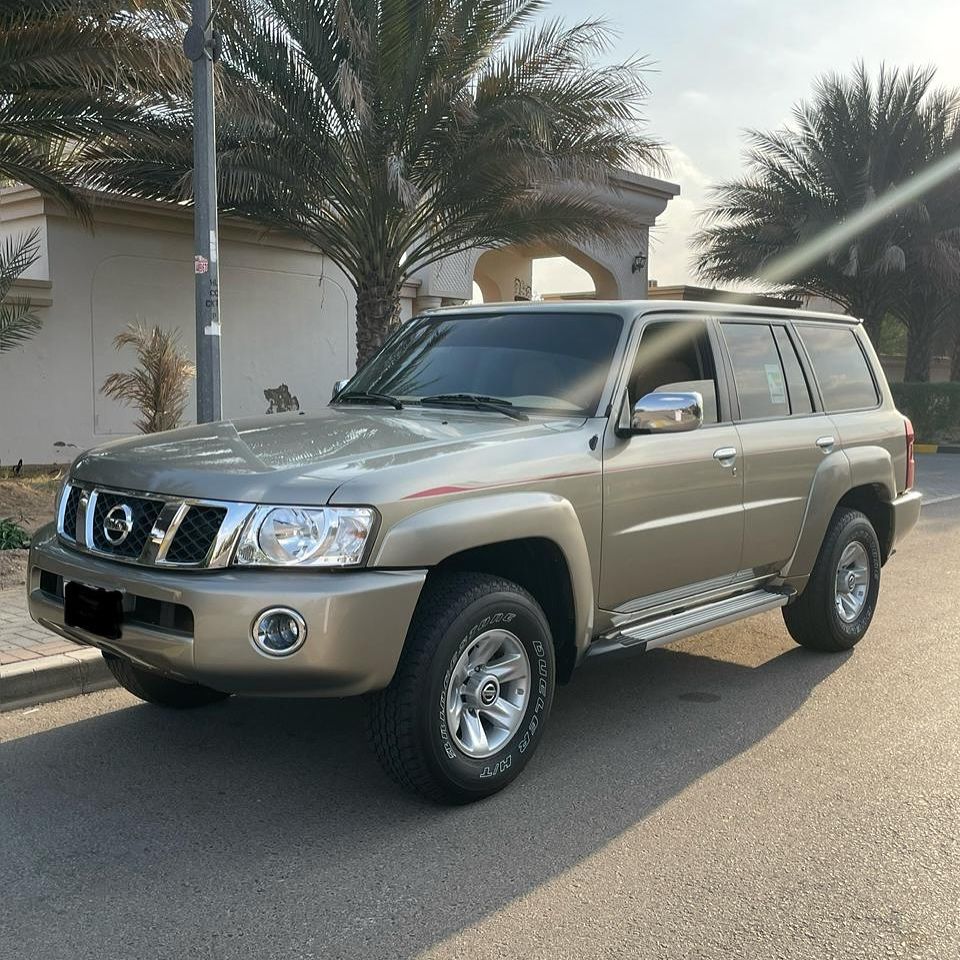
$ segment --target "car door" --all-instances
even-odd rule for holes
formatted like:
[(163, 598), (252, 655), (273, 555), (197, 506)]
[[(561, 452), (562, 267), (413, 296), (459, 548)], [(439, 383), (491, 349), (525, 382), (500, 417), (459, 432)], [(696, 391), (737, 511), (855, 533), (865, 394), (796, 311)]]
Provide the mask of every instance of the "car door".
[(757, 577), (779, 571), (793, 554), (803, 522), (815, 474), (824, 458), (838, 448), (832, 422), (817, 406), (795, 342), (786, 323), (754, 317), (725, 320), (720, 324), (735, 391), (735, 417), (742, 447), (744, 524), (742, 567)]
[(620, 438), (611, 427), (605, 437), (603, 476), (603, 530), (599, 605), (614, 611), (660, 594), (692, 595), (727, 583), (739, 569), (742, 539), (742, 476), (738, 466), (741, 454), (739, 435), (730, 418), (726, 379), (718, 360), (716, 333), (706, 319), (674, 318), (659, 314), (641, 320), (639, 335), (626, 380), (616, 396), (630, 405), (646, 393), (664, 389), (697, 389), (704, 397), (705, 424), (686, 433), (655, 433)]

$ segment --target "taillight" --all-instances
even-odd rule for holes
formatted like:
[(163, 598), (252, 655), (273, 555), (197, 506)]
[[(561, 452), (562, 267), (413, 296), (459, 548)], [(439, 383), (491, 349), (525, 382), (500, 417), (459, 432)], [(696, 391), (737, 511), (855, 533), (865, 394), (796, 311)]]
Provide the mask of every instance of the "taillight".
[(915, 435), (913, 426), (909, 418), (905, 417), (906, 443), (907, 460), (905, 490), (910, 490), (914, 486), (916, 469), (915, 458)]

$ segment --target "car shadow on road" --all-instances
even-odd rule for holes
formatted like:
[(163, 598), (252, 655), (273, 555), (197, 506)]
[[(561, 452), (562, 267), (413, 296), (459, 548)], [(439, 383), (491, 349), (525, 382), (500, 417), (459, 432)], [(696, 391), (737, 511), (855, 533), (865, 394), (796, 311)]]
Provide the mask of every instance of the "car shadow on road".
[[(701, 777), (717, 769), (771, 733), (805, 702), (813, 688), (847, 660), (791, 649), (755, 667), (674, 650), (590, 662), (558, 697), (546, 742), (522, 778), (504, 793), (471, 807), (439, 808), (406, 796), (382, 776), (364, 741), (359, 701), (234, 700), (205, 710), (179, 713), (136, 705), (0, 745), (1, 956), (86, 957), (91, 934), (98, 939), (90, 956), (319, 956), (408, 957), (459, 931), (589, 856)], [(52, 922), (36, 925), (36, 897), (56, 906)]]

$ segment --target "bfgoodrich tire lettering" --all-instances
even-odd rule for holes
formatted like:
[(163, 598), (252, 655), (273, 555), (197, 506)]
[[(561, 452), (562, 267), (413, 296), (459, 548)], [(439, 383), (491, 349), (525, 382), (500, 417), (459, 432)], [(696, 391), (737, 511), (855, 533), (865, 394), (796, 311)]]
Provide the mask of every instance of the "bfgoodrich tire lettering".
[[(783, 618), (790, 634), (797, 643), (811, 649), (828, 652), (838, 652), (851, 649), (862, 639), (872, 621), (879, 593), (881, 564), (879, 542), (872, 524), (863, 513), (849, 508), (838, 508), (832, 519), (806, 589), (794, 603), (783, 608)], [(863, 549), (853, 551), (858, 556), (865, 554), (868, 582), (865, 596), (856, 608), (856, 615), (849, 619), (842, 618), (837, 607), (837, 579), (841, 560), (850, 544), (859, 544)]]
[[(499, 791), (519, 775), (541, 741), (551, 706), (555, 680), (554, 650), (549, 627), (541, 608), (527, 592), (510, 581), (484, 574), (460, 573), (440, 575), (429, 583), (417, 609), (396, 674), (388, 688), (370, 696), (369, 731), (377, 757), (390, 776), (400, 784), (434, 801), (467, 803)], [(487, 756), (473, 757), (464, 752), (448, 722), (447, 695), (456, 665), (477, 639), (496, 631), (506, 631), (523, 646), (530, 668), (530, 688), (517, 729), (501, 747)]]

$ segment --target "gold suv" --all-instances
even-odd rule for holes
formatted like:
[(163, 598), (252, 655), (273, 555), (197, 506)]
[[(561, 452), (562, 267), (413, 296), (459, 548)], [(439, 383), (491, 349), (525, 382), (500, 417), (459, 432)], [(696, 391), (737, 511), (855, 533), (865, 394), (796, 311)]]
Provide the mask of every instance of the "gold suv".
[(318, 696), (369, 694), (371, 738), (381, 762), (397, 781), (433, 799), (462, 803), (496, 792), (520, 774), (546, 733), (555, 682), (567, 682), (584, 657), (646, 649), (778, 607), (794, 640), (822, 652), (848, 650), (864, 636), (875, 611), (882, 567), (918, 519), (911, 423), (897, 412), (876, 355), (860, 323), (843, 317), (755, 308), (656, 301), (489, 305), (436, 311), (408, 322), (316, 413), (207, 424), (108, 444), (76, 459), (59, 498), (57, 522), (33, 540), (28, 585), (31, 616), (56, 633), (101, 649), (119, 683), (143, 700), (169, 707), (194, 707), (236, 694)]

